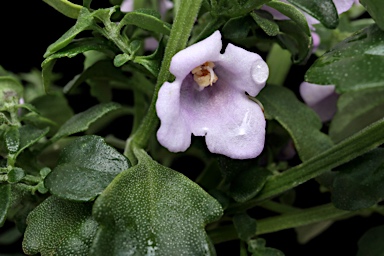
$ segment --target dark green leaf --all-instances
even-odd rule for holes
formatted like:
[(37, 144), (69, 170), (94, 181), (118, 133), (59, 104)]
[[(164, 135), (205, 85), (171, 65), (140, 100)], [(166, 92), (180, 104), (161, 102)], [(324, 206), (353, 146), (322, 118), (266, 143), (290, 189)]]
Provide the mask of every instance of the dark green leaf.
[(0, 79), (0, 107), (3, 103), (5, 98), (5, 93), (11, 91), (13, 91), (18, 97), (22, 97), (23, 93), (23, 86), (14, 78), (10, 76), (1, 76)]
[(8, 150), (8, 152), (12, 154), (17, 152), (19, 148), (20, 144), (20, 137), (19, 128), (15, 126), (11, 127), (6, 131), (4, 135), (5, 139), (6, 146)]
[(250, 29), (249, 18), (249, 16), (244, 16), (246, 17), (233, 18), (227, 21), (223, 27), (222, 32), (225, 38), (234, 39), (241, 39), (246, 38), (248, 34)]
[(326, 27), (332, 29), (336, 28), (338, 24), (338, 15), (337, 10), (332, 0), (323, 0), (319, 1), (315, 0), (288, 0), (288, 2), (289, 2), (301, 9), (312, 16), (318, 20)]
[(384, 242), (383, 244), (384, 236), (384, 225), (382, 225), (370, 229), (359, 239), (358, 244), (358, 249), (357, 256), (384, 256)]
[(250, 240), (248, 243), (248, 251), (252, 253), (252, 256), (284, 256), (284, 254), (280, 251), (276, 249), (264, 246), (267, 244), (263, 238), (256, 238), (258, 239)]
[(139, 159), (139, 164), (121, 173), (114, 180), (98, 198), (94, 205), (93, 213), (100, 226), (91, 250), (91, 255), (119, 255), (128, 252), (139, 255), (151, 254), (162, 255), (214, 255), (214, 249), (204, 229), (205, 225), (219, 218), (222, 214), (222, 209), (219, 203), (197, 185), (181, 174), (158, 164), (141, 150), (136, 154)]
[(268, 177), (271, 173), (267, 170), (262, 168), (252, 167), (254, 168), (249, 168), (244, 170), (235, 178), (231, 184), (229, 192), (232, 197), (238, 202), (245, 202), (252, 198), (256, 196), (258, 192), (262, 189)]
[(161, 20), (160, 16), (156, 11), (149, 9), (139, 9), (125, 14), (124, 18), (120, 21), (119, 26), (120, 30), (123, 26), (128, 25), (134, 25), (146, 30), (153, 31), (157, 33), (161, 33), (166, 35), (170, 35), (171, 25)]
[(315, 156), (330, 148), (333, 144), (330, 138), (320, 131), (322, 124), (315, 112), (314, 112), (296, 98), (292, 91), (280, 86), (268, 85), (261, 92), (258, 96), (258, 98), (262, 103), (265, 109), (265, 112), (268, 119), (276, 119), (290, 134), (295, 144), (295, 147), (300, 157), (304, 162)]
[(361, 156), (338, 168), (338, 173), (335, 175), (332, 188), (332, 201), (337, 208), (352, 211), (367, 208), (377, 203), (380, 199), (384, 198), (384, 190), (382, 185), (384, 181), (384, 148), (378, 148)]
[(146, 56), (136, 56), (133, 60), (134, 63), (137, 63), (141, 65), (147, 69), (154, 77), (157, 77), (159, 72), (162, 59), (164, 52), (165, 45), (164, 44), (163, 40), (160, 40), (159, 45), (155, 52), (150, 55)]
[(106, 114), (114, 110), (121, 108), (120, 104), (111, 102), (109, 103), (104, 103), (94, 106), (87, 110), (83, 112), (79, 113), (75, 115), (62, 125), (58, 132), (52, 137), (52, 141), (56, 141), (61, 138), (65, 137), (78, 132), (86, 131), (91, 124)]
[(85, 30), (86, 30), (90, 29), (92, 24), (93, 24), (93, 18), (91, 12), (86, 8), (81, 8), (78, 19), (75, 25), (72, 27), (54, 43), (49, 46), (46, 51), (44, 55), (45, 58), (56, 52), (61, 49), (68, 45), (78, 34)]
[(0, 227), (2, 227), (5, 221), (10, 203), (11, 190), (11, 186), (8, 184), (0, 184)]
[(11, 183), (16, 183), (20, 181), (25, 175), (25, 173), (23, 169), (16, 167), (15, 167), (10, 171), (8, 173), (8, 182)]
[(28, 125), (24, 125), (19, 128), (20, 138), (20, 145), (17, 154), (18, 154), (26, 148), (29, 147), (35, 143), (39, 140), (49, 132), (49, 128), (47, 127), (44, 129), (39, 129), (33, 126)]
[(59, 50), (54, 53), (50, 55), (43, 61), (42, 66), (42, 73), (44, 86), (46, 91), (48, 91), (51, 82), (52, 72), (53, 67), (55, 63), (56, 59), (64, 57), (72, 58), (79, 54), (92, 50), (95, 51), (99, 51), (104, 53), (109, 56), (113, 57), (116, 51), (117, 53), (117, 48), (113, 45), (107, 40), (102, 38), (83, 38), (81, 39), (75, 40)]
[(312, 83), (321, 84), (332, 84), (336, 86), (336, 91), (340, 93), (362, 89), (384, 86), (384, 32), (376, 25), (372, 25), (358, 32), (337, 45), (331, 50), (315, 61), (306, 74), (305, 80)]
[(278, 26), (273, 20), (273, 19), (272, 15), (267, 12), (261, 11), (256, 10), (250, 14), (251, 16), (254, 20), (263, 30), (268, 36), (274, 36), (278, 35), (280, 31)]
[(244, 213), (240, 214), (238, 214), (233, 217), (233, 222), (238, 234), (238, 236), (241, 240), (246, 241), (250, 240), (256, 233), (257, 224), (255, 219), (251, 218), (248, 214)]
[(29, 215), (27, 219), (27, 228), (24, 235), (23, 246), (24, 252), (30, 255), (35, 254), (40, 252), (42, 256), (55, 255), (74, 255), (85, 256), (89, 255), (89, 249), (97, 229), (97, 224), (91, 215), (92, 204), (88, 204), (67, 201), (51, 196), (33, 210)]
[(377, 25), (383, 30), (384, 30), (384, 17), (383, 13), (384, 9), (383, 2), (380, 0), (360, 0), (360, 2), (366, 9), (371, 16), (376, 22)]
[(82, 6), (74, 4), (67, 0), (42, 0), (45, 2), (61, 13), (70, 18), (77, 19), (79, 15), (80, 9), (81, 11)]
[(379, 87), (377, 88), (368, 88), (368, 89), (349, 92), (342, 94), (338, 100), (338, 110), (331, 123), (330, 127), (329, 134), (333, 141), (337, 143), (346, 138), (361, 130), (370, 124), (384, 117), (384, 87)]
[(61, 198), (79, 201), (88, 201), (92, 200), (104, 190), (117, 174), (129, 168), (130, 164), (127, 159), (113, 148), (106, 144), (104, 140), (100, 137), (92, 135), (87, 135), (74, 140), (63, 149), (60, 155), (57, 167), (45, 178), (45, 186), (50, 189), (51, 193)]

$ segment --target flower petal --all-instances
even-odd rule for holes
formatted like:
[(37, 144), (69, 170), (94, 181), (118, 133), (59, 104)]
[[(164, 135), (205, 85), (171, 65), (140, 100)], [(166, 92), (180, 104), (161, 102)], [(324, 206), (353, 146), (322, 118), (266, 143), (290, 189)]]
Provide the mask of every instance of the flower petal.
[(170, 68), (170, 72), (174, 75), (179, 79), (184, 79), (191, 71), (191, 70), (207, 61), (212, 61), (214, 62), (220, 58), (220, 51), (222, 47), (221, 36), (220, 32), (216, 30), (212, 35), (205, 39), (195, 44), (190, 46), (174, 55), (171, 62)]
[(121, 12), (129, 12), (133, 11), (134, 7), (134, 1), (132, 0), (124, 0), (121, 5), (120, 8)]
[(224, 54), (222, 54), (220, 61), (215, 62), (217, 63), (215, 71), (219, 79), (223, 79), (227, 81), (231, 81), (231, 86), (233, 86), (244, 92), (245, 91), (252, 96), (256, 96), (259, 92), (264, 86), (269, 74), (269, 70), (267, 65), (258, 54), (251, 52), (245, 50), (232, 44), (228, 44)]
[(156, 103), (156, 108), (157, 114), (161, 121), (161, 125), (157, 133), (157, 138), (160, 144), (167, 148), (169, 150), (173, 152), (179, 152), (184, 151), (190, 146), (191, 142), (191, 132), (189, 128), (182, 115), (180, 105), (180, 89), (181, 83), (177, 80), (172, 83), (165, 82), (161, 88), (158, 95), (158, 99)]

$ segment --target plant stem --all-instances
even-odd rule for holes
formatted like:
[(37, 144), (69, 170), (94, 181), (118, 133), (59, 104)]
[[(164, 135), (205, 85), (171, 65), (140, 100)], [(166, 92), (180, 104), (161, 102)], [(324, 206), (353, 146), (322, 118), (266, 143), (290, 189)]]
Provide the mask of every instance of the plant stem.
[(147, 146), (149, 139), (155, 131), (159, 122), (156, 112), (155, 105), (157, 100), (158, 92), (162, 84), (167, 81), (170, 77), (169, 69), (172, 57), (179, 51), (185, 48), (188, 39), (202, 2), (202, 0), (196, 0), (192, 1), (181, 1), (180, 4), (179, 9), (175, 18), (167, 45), (154, 92), (150, 106), (147, 113), (138, 129), (128, 140), (124, 154), (129, 155), (128, 151), (132, 151), (132, 146), (141, 148), (145, 148)]

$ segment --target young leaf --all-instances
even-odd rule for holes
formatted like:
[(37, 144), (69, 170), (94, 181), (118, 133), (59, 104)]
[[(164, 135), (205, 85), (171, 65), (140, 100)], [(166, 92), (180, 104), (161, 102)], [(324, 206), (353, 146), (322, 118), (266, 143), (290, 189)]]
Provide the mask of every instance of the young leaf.
[(263, 30), (268, 36), (274, 36), (278, 35), (280, 31), (278, 26), (273, 20), (273, 19), (272, 15), (267, 12), (259, 10), (257, 10), (255, 11), (250, 13), (251, 16), (254, 20)]
[(11, 153), (15, 153), (18, 151), (20, 144), (20, 135), (18, 127), (14, 126), (4, 133), (5, 140), (6, 146), (10, 154)]
[(77, 19), (79, 15), (80, 9), (81, 11), (82, 6), (74, 4), (67, 0), (42, 0), (45, 2), (61, 13), (70, 18)]
[(367, 208), (377, 203), (380, 199), (384, 198), (384, 191), (382, 185), (384, 181), (384, 148), (378, 148), (361, 156), (338, 168), (338, 173), (335, 175), (332, 187), (332, 201), (337, 208), (352, 211)]
[(360, 0), (360, 2), (366, 9), (371, 16), (376, 22), (377, 25), (383, 30), (384, 30), (384, 17), (383, 13), (384, 9), (383, 2), (380, 0)]
[(2, 227), (5, 221), (7, 214), (8, 208), (10, 204), (11, 189), (11, 185), (9, 184), (0, 184), (0, 227)]
[(4, 101), (4, 97), (6, 92), (11, 91), (15, 92), (19, 97), (22, 97), (23, 93), (23, 87), (20, 83), (19, 81), (18, 81), (14, 78), (10, 76), (1, 76), (0, 79), (0, 106), (2, 105)]
[(313, 0), (288, 0), (288, 2), (289, 2), (301, 9), (312, 16), (318, 20), (326, 27), (332, 29), (336, 28), (338, 24), (338, 15), (337, 10), (332, 0), (323, 0), (319, 1)]
[(64, 147), (61, 153), (56, 168), (45, 178), (45, 186), (49, 189), (51, 193), (61, 198), (77, 201), (88, 201), (92, 200), (104, 190), (117, 174), (129, 168), (130, 164), (126, 157), (122, 155), (113, 148), (106, 144), (104, 140), (100, 137), (92, 135), (83, 136), (74, 140)]
[(98, 225), (91, 215), (92, 205), (89, 203), (80, 203), (67, 201), (51, 196), (33, 210), (29, 215), (27, 219), (27, 228), (24, 235), (23, 246), (24, 252), (30, 255), (39, 253), (43, 256), (54, 255), (67, 255), (69, 254), (83, 256), (89, 255), (89, 250)]
[(300, 157), (304, 162), (315, 156), (332, 147), (333, 143), (329, 137), (320, 131), (322, 125), (320, 120), (316, 114), (309, 108), (297, 99), (292, 92), (284, 87), (278, 86), (270, 85), (265, 87), (258, 96), (258, 98), (263, 104), (267, 118), (276, 119), (290, 134), (295, 144), (295, 147)]
[(139, 255), (149, 254), (164, 255), (214, 255), (214, 249), (204, 229), (205, 225), (219, 218), (222, 214), (222, 209), (219, 203), (197, 185), (181, 174), (157, 163), (150, 158), (145, 152), (140, 150), (137, 154), (139, 160), (139, 164), (119, 174), (94, 203), (93, 214), (100, 225), (91, 250), (91, 255), (106, 255), (111, 254), (118, 255), (128, 252)]
[(62, 125), (58, 132), (50, 139), (54, 142), (63, 137), (65, 137), (75, 133), (80, 132), (87, 130), (90, 125), (97, 120), (108, 113), (114, 110), (121, 108), (120, 104), (111, 102), (107, 103), (102, 103), (98, 105), (94, 106), (83, 112), (79, 113), (75, 115)]
[(329, 134), (333, 141), (337, 143), (346, 138), (361, 130), (370, 124), (384, 117), (383, 108), (384, 110), (384, 87), (380, 87), (376, 88), (370, 88), (363, 90), (348, 92), (341, 95), (338, 100), (338, 110), (330, 125)]
[(336, 86), (336, 91), (340, 93), (362, 89), (384, 86), (384, 32), (376, 25), (372, 25), (358, 32), (343, 41), (337, 45), (331, 50), (319, 58), (315, 62), (307, 72), (305, 78), (306, 81), (317, 84), (332, 84)]
[(384, 237), (384, 225), (382, 225), (370, 229), (359, 239), (358, 244), (358, 249), (357, 256), (365, 256), (369, 255), (376, 256), (383, 255), (384, 249), (384, 245), (383, 241)]
[(284, 256), (284, 254), (280, 251), (276, 249), (264, 246), (266, 245), (266, 243), (265, 239), (261, 238), (256, 238), (258, 239), (250, 240), (248, 243), (248, 251), (252, 253), (252, 256)]
[(241, 213), (243, 214), (238, 214), (233, 217), (233, 222), (238, 234), (238, 236), (241, 240), (246, 241), (247, 241), (256, 235), (256, 231), (257, 225), (256, 220), (252, 218), (247, 214), (245, 213)]
[(24, 125), (19, 128), (20, 138), (20, 143), (19, 148), (16, 154), (18, 155), (22, 151), (26, 148), (29, 147), (35, 143), (39, 140), (49, 132), (49, 128), (47, 127), (44, 129), (39, 129), (33, 126), (28, 125)]

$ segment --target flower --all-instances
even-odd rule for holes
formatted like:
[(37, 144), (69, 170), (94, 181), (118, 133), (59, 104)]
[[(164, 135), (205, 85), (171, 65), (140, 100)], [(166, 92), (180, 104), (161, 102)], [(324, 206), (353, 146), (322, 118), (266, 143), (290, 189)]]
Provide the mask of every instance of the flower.
[[(173, 7), (173, 3), (169, 0), (159, 0), (158, 7), (160, 8), (158, 9), (162, 17), (166, 15), (164, 14), (170, 9)], [(120, 7), (121, 12), (130, 12), (134, 10), (134, 0), (123, 0), (123, 1)]]
[(245, 92), (254, 98), (264, 86), (269, 74), (269, 70), (267, 65), (258, 54), (247, 51), (229, 43), (224, 54), (220, 53), (222, 46), (220, 31), (216, 31), (208, 38), (177, 53), (171, 60), (170, 71), (176, 78), (174, 82), (165, 82), (160, 89), (156, 106), (157, 113), (161, 123), (157, 136), (159, 142), (170, 151), (175, 152), (185, 151), (191, 144), (191, 134), (198, 136), (204, 136), (208, 148), (211, 152), (225, 155), (232, 158), (239, 159), (253, 158), (259, 155), (263, 149), (265, 137), (265, 127), (266, 123), (263, 112), (259, 105), (249, 99)]
[(335, 91), (335, 85), (319, 85), (306, 82), (302, 82), (300, 86), (300, 94), (306, 104), (311, 108), (319, 115), (320, 119), (324, 122), (331, 120), (335, 113), (336, 113), (337, 107), (338, 94)]

